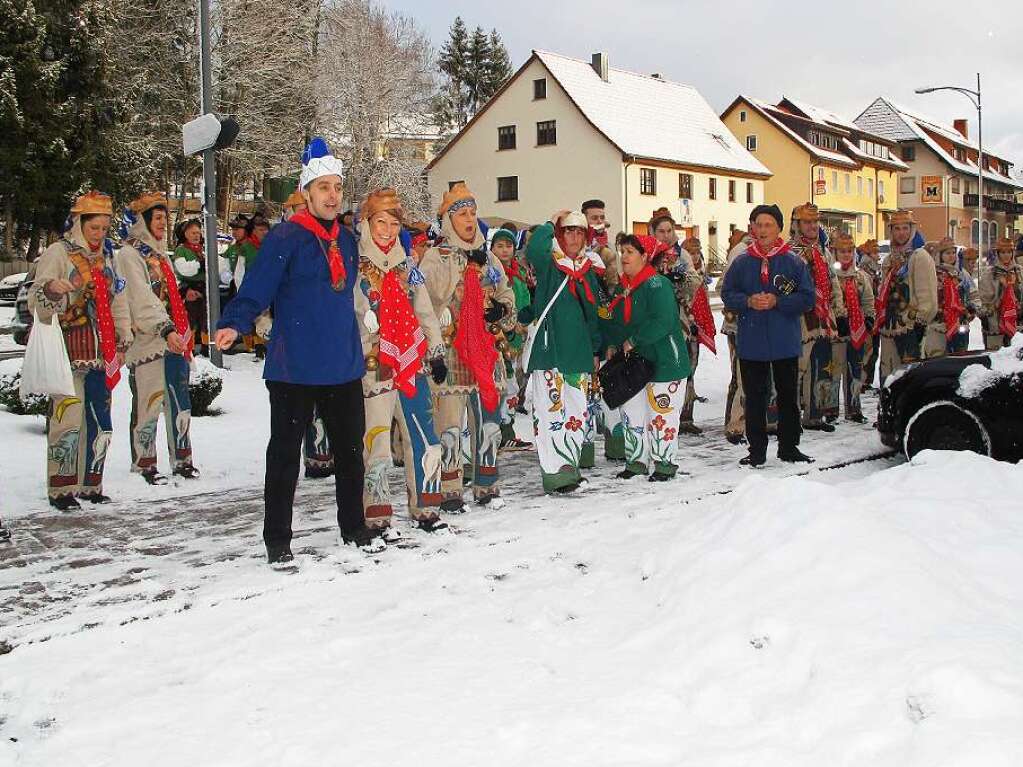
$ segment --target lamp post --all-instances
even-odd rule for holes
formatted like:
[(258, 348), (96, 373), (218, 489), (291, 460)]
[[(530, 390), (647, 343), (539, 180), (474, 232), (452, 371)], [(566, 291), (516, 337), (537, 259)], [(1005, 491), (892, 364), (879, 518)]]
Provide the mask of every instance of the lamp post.
[(970, 89), (952, 86), (925, 87), (915, 89), (916, 94), (926, 94), (944, 90), (956, 91), (968, 97), (977, 110), (978, 124), (978, 209), (978, 248), (980, 252), (980, 257), (984, 258), (983, 245), (984, 234), (986, 230), (983, 213), (984, 208), (983, 193), (983, 156), (982, 133), (982, 110), (980, 73), (977, 73), (977, 87), (975, 91)]

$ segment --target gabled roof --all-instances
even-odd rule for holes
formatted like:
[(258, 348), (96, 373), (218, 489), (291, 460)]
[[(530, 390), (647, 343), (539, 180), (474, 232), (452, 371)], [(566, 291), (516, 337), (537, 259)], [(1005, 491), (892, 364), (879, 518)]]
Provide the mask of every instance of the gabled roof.
[[(952, 128), (942, 125), (936, 121), (908, 110), (883, 97), (878, 97), (855, 121), (873, 127), (877, 130), (887, 129), (891, 132), (885, 135), (891, 138), (898, 134), (900, 141), (920, 140), (944, 162), (955, 171), (976, 177), (978, 164), (969, 158), (965, 161), (958, 160), (936, 141), (932, 134), (936, 134), (959, 147), (977, 152), (977, 145)], [(1023, 183), (992, 169), (985, 169), (984, 178), (1023, 190)], [(985, 155), (1003, 160), (992, 153), (985, 151)]]
[(740, 95), (723, 113), (728, 114), (738, 101), (743, 101), (754, 109), (763, 117), (797, 144), (813, 158), (820, 162), (825, 162), (853, 169), (859, 167), (858, 163), (842, 153), (832, 151), (813, 145), (783, 122), (782, 116), (801, 118), (766, 102), (746, 96)]
[(750, 153), (724, 125), (705, 99), (692, 86), (609, 67), (607, 81), (602, 80), (589, 62), (535, 49), (532, 55), (491, 99), (427, 166), (428, 171), (459, 140), (534, 60), (539, 60), (588, 122), (626, 157), (769, 177), (772, 173)]

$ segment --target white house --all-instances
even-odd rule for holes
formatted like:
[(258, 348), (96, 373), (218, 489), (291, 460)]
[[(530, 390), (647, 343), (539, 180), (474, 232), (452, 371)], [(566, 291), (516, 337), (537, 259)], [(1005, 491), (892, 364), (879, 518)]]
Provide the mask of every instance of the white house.
[(686, 233), (700, 237), (710, 256), (726, 251), (730, 230), (746, 227), (751, 208), (764, 201), (764, 182), (771, 172), (743, 147), (695, 88), (653, 75), (643, 75), (609, 67), (606, 53), (594, 54), (590, 63), (537, 49), (501, 89), (427, 166), (431, 195), (438, 201), (452, 183), (464, 180), (479, 200), (480, 214), (488, 219), (532, 223), (542, 222), (560, 208), (578, 208), (586, 198), (604, 199), (612, 229), (644, 234), (653, 210), (667, 206)]

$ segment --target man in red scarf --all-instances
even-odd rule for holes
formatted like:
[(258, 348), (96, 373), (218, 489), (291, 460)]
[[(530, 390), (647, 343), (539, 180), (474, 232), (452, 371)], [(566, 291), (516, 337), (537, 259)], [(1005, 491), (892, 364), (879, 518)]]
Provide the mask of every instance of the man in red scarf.
[(461, 439), (463, 418), (467, 409), (471, 441), (473, 500), (498, 509), (505, 503), (500, 497), (497, 455), (501, 441), (500, 418), (500, 394), (504, 384), (505, 368), (496, 344), (495, 333), (500, 329), (511, 331), (516, 324), (515, 297), (499, 260), (488, 253), (484, 237), (478, 225), (476, 199), (464, 184), (456, 184), (445, 194), (438, 211), (444, 242), (425, 252), (419, 265), (441, 327), (447, 376), (434, 387), (434, 420), (442, 447), (442, 511), (464, 513)]
[(820, 236), (819, 211), (815, 204), (806, 203), (794, 209), (792, 217), (793, 236), (789, 243), (793, 252), (804, 260), (814, 283), (815, 301), (814, 307), (802, 316), (802, 353), (800, 359), (800, 392), (803, 429), (833, 432), (835, 428), (830, 422), (837, 419), (837, 402), (831, 402), (832, 384), (834, 369), (832, 357), (832, 341), (836, 334), (837, 318), (845, 316), (844, 302), (831, 262), (831, 257), (821, 242)]
[(856, 267), (854, 240), (846, 234), (840, 234), (833, 240), (832, 245), (838, 264), (837, 277), (847, 315), (837, 319), (837, 332), (832, 344), (832, 358), (834, 369), (831, 400), (835, 402), (844, 401), (845, 419), (863, 424), (866, 420), (862, 413), (860, 395), (863, 387), (864, 361), (870, 352), (875, 313), (874, 296), (869, 275)]
[(985, 344), (987, 350), (996, 350), (1009, 345), (1014, 334), (1019, 330), (1021, 315), (1023, 311), (1023, 268), (1014, 259), (1014, 249), (1012, 241), (1006, 238), (1001, 238), (995, 244), (996, 258), (995, 263), (989, 268), (983, 271), (980, 283), (980, 297), (984, 322)]

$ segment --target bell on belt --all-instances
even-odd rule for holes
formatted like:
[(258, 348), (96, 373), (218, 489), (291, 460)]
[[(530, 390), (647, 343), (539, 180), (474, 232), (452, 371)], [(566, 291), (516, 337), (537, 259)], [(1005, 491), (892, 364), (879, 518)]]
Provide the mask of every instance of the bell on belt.
[(488, 332), (494, 335), (496, 335), (500, 330), (497, 324), (492, 323), (488, 325)]
[(379, 365), (377, 357), (374, 355), (369, 355), (365, 357), (365, 366), (368, 371), (376, 371)]

